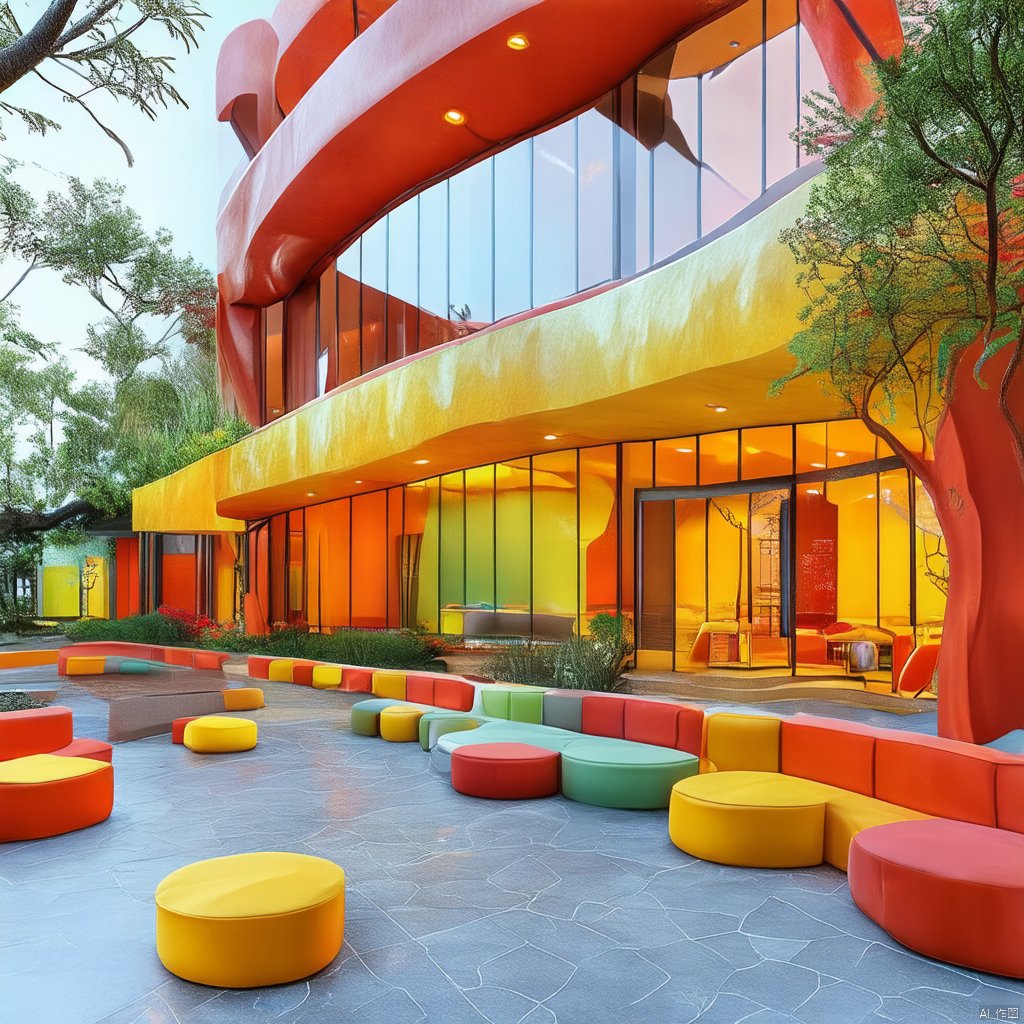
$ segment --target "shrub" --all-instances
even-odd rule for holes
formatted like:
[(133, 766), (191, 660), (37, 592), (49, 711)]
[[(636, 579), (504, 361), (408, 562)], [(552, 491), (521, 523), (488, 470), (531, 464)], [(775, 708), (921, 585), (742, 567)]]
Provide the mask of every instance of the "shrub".
[(574, 636), (557, 645), (554, 655), (554, 685), (561, 688), (611, 691), (617, 688), (628, 645), (620, 641), (607, 641), (594, 636)]
[(198, 614), (191, 610), (165, 605), (161, 605), (157, 610), (158, 614), (179, 624), (185, 637), (191, 642), (199, 639), (201, 634), (218, 625), (207, 616)]
[(483, 672), (498, 681), (526, 685), (536, 685), (549, 686), (554, 684), (555, 645), (540, 645), (532, 641), (512, 643), (503, 648), (486, 661), (483, 666)]
[(84, 619), (68, 624), (65, 632), (71, 642), (109, 642), (116, 641), (173, 646), (188, 645), (190, 641), (184, 625), (178, 620), (156, 613), (151, 613), (116, 620)]

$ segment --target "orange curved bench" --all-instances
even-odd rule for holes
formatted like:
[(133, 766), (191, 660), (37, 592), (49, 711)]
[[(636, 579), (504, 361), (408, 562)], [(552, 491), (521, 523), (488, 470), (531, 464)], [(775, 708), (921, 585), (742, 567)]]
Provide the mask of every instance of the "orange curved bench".
[(0, 713), (0, 762), (31, 755), (51, 752), (67, 746), (73, 742), (73, 716), (70, 708), (58, 705), (43, 708)]
[(109, 817), (113, 804), (113, 769), (111, 765), (91, 758), (62, 757), (51, 754), (36, 754), (0, 763), (0, 842), (39, 839), (78, 830), (98, 823)]

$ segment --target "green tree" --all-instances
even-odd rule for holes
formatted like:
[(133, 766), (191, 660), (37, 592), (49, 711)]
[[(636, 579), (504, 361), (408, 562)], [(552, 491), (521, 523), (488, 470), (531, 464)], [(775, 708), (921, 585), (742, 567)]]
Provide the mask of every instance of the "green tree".
[(0, 110), (20, 119), (32, 132), (44, 133), (61, 128), (60, 124), (44, 113), (10, 102), (5, 94), (18, 82), (30, 74), (48, 87), (65, 103), (78, 107), (123, 151), (130, 166), (134, 160), (124, 140), (97, 115), (90, 98), (101, 93), (126, 102), (153, 120), (161, 109), (174, 104), (188, 106), (172, 82), (174, 57), (150, 53), (140, 41), (151, 26), (165, 31), (171, 42), (189, 51), (195, 46), (206, 14), (198, 4), (175, 0), (50, 0), (33, 25), (21, 25), (10, 2), (0, 3), (0, 95)]
[(808, 297), (801, 330), (790, 345), (797, 366), (775, 389), (800, 376), (815, 376), (915, 471), (930, 495), (950, 550), (949, 605), (942, 639), (940, 725), (944, 734), (984, 741), (1024, 723), (1024, 686), (1013, 700), (1010, 719), (992, 696), (994, 665), (1024, 643), (1024, 609), (1018, 595), (1022, 547), (1008, 526), (1024, 523), (1024, 321), (1022, 317), (1024, 122), (1024, 7), (1015, 0), (950, 0), (936, 5), (914, 4), (918, 28), (901, 57), (875, 66), (879, 100), (863, 117), (850, 117), (833, 99), (817, 96), (802, 142), (812, 152), (825, 148), (825, 173), (812, 189), (806, 215), (785, 236), (801, 268), (798, 281)]

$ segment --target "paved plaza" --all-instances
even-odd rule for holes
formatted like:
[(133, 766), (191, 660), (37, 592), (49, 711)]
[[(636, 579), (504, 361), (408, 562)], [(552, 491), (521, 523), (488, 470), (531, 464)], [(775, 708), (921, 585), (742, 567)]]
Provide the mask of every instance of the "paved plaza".
[[(116, 802), (110, 821), (77, 833), (0, 848), (0, 1019), (6, 1024), (222, 1024), (229, 1022), (522, 1024), (734, 1024), (896, 1022), (923, 1024), (976, 1021), (984, 1008), (1024, 1007), (1024, 985), (927, 960), (903, 949), (853, 907), (844, 874), (828, 866), (791, 872), (727, 868), (692, 859), (669, 842), (665, 812), (628, 812), (595, 808), (559, 798), (512, 804), (461, 797), (420, 746), (355, 736), (347, 729), (349, 707), (359, 697), (265, 682), (268, 708), (251, 714), (260, 722), (260, 745), (249, 753), (202, 757), (159, 736), (115, 746)], [(296, 851), (333, 859), (347, 871), (346, 942), (336, 962), (307, 982), (250, 991), (221, 991), (183, 982), (164, 971), (155, 954), (153, 891), (166, 874), (197, 859), (260, 850)], [(108, 704), (68, 683), (57, 698), (74, 709), (77, 735), (104, 737)], [(933, 732), (934, 715), (894, 716), (841, 708), (840, 714)]]

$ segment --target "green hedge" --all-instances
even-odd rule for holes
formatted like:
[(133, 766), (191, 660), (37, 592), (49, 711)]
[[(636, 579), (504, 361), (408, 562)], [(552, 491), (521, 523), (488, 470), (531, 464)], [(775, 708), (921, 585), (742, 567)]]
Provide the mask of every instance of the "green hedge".
[(247, 635), (235, 630), (214, 628), (191, 635), (185, 624), (175, 618), (157, 613), (114, 620), (86, 619), (69, 625), (66, 631), (71, 642), (127, 641), (146, 644), (195, 647), (241, 654), (265, 655), (284, 658), (296, 658), (395, 669), (440, 669), (444, 666), (436, 661), (440, 647), (436, 640), (425, 635), (403, 630), (339, 630), (330, 635), (309, 632), (303, 628), (289, 627), (279, 628), (266, 635)]

